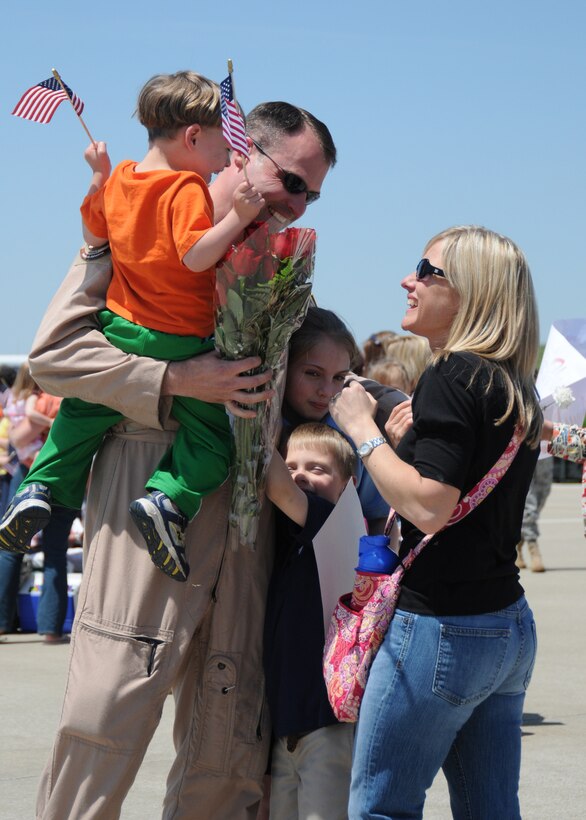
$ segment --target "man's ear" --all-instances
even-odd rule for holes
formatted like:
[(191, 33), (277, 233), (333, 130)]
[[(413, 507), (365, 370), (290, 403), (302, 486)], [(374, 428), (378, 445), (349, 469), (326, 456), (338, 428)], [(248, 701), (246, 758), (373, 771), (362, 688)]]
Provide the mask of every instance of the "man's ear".
[(232, 150), (231, 155), (231, 160), (232, 164), (236, 167), (238, 171), (242, 171), (245, 163), (245, 159), (241, 153)]
[[(234, 151), (233, 150), (231, 153), (232, 161), (232, 165), (233, 163), (240, 172), (248, 161), (240, 152)], [(246, 141), (248, 146), (249, 152), (254, 147), (252, 140), (249, 136), (246, 136)]]
[(197, 124), (192, 124), (185, 129), (184, 134), (184, 143), (186, 147), (191, 148), (195, 146), (197, 142), (197, 140), (201, 133), (201, 126)]

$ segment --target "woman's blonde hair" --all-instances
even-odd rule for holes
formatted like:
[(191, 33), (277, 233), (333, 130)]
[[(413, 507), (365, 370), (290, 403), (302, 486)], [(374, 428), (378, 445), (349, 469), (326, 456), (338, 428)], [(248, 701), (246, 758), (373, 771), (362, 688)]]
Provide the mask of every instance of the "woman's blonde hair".
[(453, 352), (475, 353), (493, 366), (487, 393), (497, 373), (501, 374), (507, 397), (507, 406), (502, 416), (494, 422), (501, 425), (516, 409), (519, 424), (525, 429), (528, 443), (537, 447), (541, 430), (542, 416), (536, 395), (534, 377), (539, 341), (538, 313), (529, 266), (522, 251), (508, 238), (480, 226), (456, 226), (439, 233), (427, 243), (424, 254), (436, 243), (442, 242), (442, 264), (446, 279), (459, 295), (459, 306), (443, 348), (433, 352), (433, 361), (448, 357)]
[(149, 142), (159, 138), (172, 138), (181, 127), (197, 124), (203, 127), (219, 127), (221, 123), (221, 107), (220, 90), (217, 84), (203, 76), (191, 71), (181, 71), (171, 75), (165, 74), (155, 75), (143, 86), (138, 97), (136, 113), (141, 124), (147, 128)]

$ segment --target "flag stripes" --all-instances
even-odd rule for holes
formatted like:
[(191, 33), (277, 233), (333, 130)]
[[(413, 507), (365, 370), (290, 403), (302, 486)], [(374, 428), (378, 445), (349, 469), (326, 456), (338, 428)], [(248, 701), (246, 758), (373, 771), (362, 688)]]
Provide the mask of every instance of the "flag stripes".
[(221, 95), (222, 127), (224, 136), (231, 148), (247, 157), (249, 156), (249, 150), (246, 138), (245, 124), (242, 116), (233, 98), (233, 89), (231, 76), (230, 75), (220, 83)]
[(84, 106), (83, 101), (65, 84), (66, 94), (56, 78), (52, 77), (28, 89), (23, 95), (11, 114), (28, 120), (45, 124), (49, 123), (59, 105), (69, 96), (78, 115), (82, 113)]

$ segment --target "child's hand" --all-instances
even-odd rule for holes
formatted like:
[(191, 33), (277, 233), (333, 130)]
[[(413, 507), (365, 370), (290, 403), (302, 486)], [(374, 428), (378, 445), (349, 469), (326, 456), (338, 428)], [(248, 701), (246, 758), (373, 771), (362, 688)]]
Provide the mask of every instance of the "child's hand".
[(104, 182), (110, 176), (111, 170), (111, 162), (107, 150), (106, 142), (99, 142), (97, 143), (91, 143), (86, 149), (84, 153), (84, 158), (94, 173), (102, 174)]
[(252, 185), (246, 182), (242, 182), (235, 190), (233, 196), (233, 208), (239, 218), (247, 225), (256, 217), (265, 205), (265, 200), (257, 189)]

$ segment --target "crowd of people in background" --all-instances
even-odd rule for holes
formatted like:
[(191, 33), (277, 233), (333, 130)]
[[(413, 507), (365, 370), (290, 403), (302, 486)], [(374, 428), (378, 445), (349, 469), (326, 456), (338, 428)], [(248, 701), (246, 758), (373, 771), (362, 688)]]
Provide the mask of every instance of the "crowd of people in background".
[[(0, 479), (1, 485), (0, 518), (4, 515), (17, 489), (33, 463), (44, 442), (61, 403), (61, 399), (42, 391), (31, 376), (29, 365), (25, 362), (18, 369), (5, 365), (0, 368), (1, 391), (0, 406)], [(31, 554), (42, 553), (43, 581), (36, 614), (37, 630), (46, 644), (57, 644), (67, 639), (63, 631), (68, 605), (68, 549), (80, 547), (82, 537), (81, 512), (57, 507), (55, 517), (44, 530), (36, 535)], [(22, 585), (32, 573), (33, 562), (23, 554), (0, 549), (0, 635), (15, 631), (21, 627), (18, 614), (18, 594)]]

